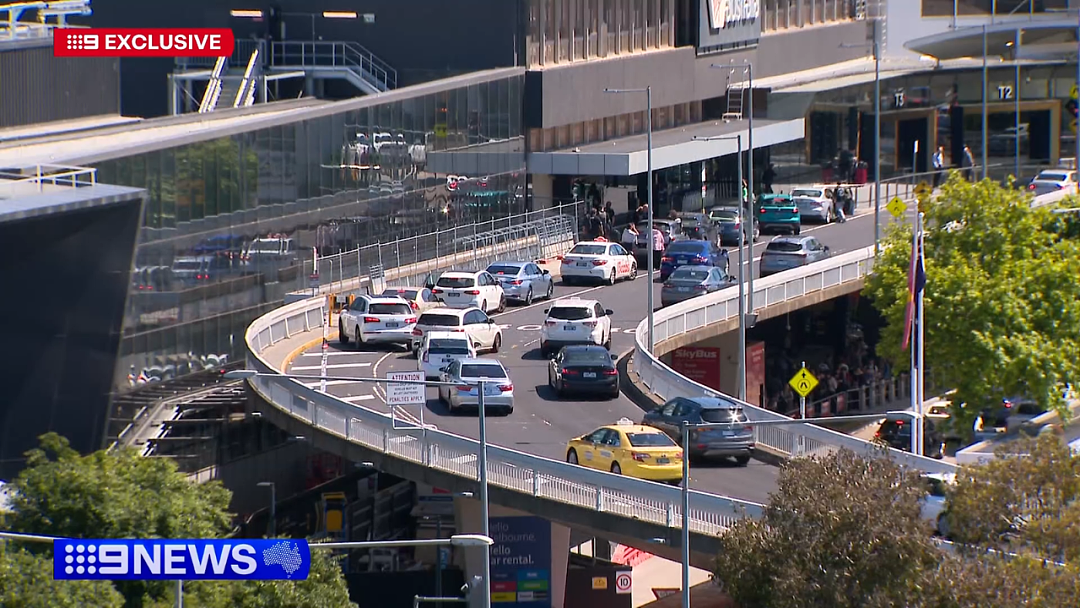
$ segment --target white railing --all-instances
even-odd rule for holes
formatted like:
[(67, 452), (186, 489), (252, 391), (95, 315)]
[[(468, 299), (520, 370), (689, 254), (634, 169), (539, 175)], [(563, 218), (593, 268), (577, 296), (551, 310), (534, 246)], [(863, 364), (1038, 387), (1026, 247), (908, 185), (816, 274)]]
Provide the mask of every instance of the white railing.
[(28, 185), (39, 193), (44, 192), (46, 186), (68, 187), (72, 188), (91, 187), (96, 185), (96, 168), (61, 165), (39, 164), (26, 167), (0, 169), (0, 192), (9, 196), (16, 196), (25, 192), (24, 188)]
[[(753, 310), (759, 310), (847, 283), (863, 280), (871, 273), (874, 260), (874, 246), (843, 254), (797, 269), (791, 270), (754, 282)], [(818, 425), (754, 425), (757, 443), (790, 456), (822, 454), (842, 447), (862, 454), (879, 454), (883, 447)], [(729, 289), (664, 308), (654, 314), (655, 344), (661, 348), (664, 341), (703, 328), (708, 325), (738, 318), (739, 301), (737, 290)], [(646, 318), (636, 328), (634, 367), (642, 381), (653, 393), (665, 400), (680, 396), (686, 397), (719, 396), (719, 392), (682, 376), (648, 351), (648, 322)], [(890, 448), (890, 456), (901, 464), (927, 472), (946, 473), (956, 472), (956, 465)], [(791, 420), (785, 415), (742, 402), (750, 420)], [(733, 397), (723, 395), (727, 399), (739, 401)]]
[[(474, 481), (478, 480), (477, 459), (479, 443), (473, 439), (433, 429), (396, 428), (390, 416), (346, 402), (285, 377), (260, 376), (248, 381), (267, 403), (321, 430), (383, 454)], [(673, 528), (681, 526), (681, 492), (679, 488), (594, 470), (490, 444), (488, 451), (488, 480), (493, 485), (526, 495), (560, 502), (616, 516)], [(261, 355), (267, 348), (297, 334), (320, 328), (326, 315), (325, 298), (311, 298), (285, 306), (259, 318), (249, 326), (245, 338), (249, 368), (268, 375), (281, 373)], [(690, 495), (691, 530), (697, 533), (715, 535), (742, 517), (760, 517), (763, 505), (695, 491)]]

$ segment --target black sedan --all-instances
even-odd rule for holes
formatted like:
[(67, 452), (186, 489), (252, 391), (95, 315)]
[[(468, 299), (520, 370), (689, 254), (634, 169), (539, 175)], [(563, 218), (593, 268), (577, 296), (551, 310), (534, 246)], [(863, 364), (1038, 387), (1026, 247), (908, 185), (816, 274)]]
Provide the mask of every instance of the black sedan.
[(572, 345), (563, 347), (550, 363), (548, 372), (549, 384), (561, 398), (569, 394), (599, 394), (614, 398), (619, 397), (619, 387), (618, 374), (613, 357), (605, 347), (596, 345)]

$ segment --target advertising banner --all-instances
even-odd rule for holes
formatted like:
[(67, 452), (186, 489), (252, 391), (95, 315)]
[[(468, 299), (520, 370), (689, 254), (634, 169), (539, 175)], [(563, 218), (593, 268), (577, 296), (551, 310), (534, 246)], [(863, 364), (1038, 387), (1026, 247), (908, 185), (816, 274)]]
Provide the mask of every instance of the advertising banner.
[(760, 12), (762, 3), (758, 0), (700, 0), (700, 27), (698, 45), (698, 49), (708, 49), (745, 44), (759, 39), (761, 34)]
[(529, 608), (548, 608), (552, 605), (551, 594), (551, 522), (538, 517), (527, 516), (523, 517), (490, 517), (490, 531), (494, 544), (491, 548), (491, 602), (499, 608), (507, 608), (518, 605)]
[(694, 381), (716, 390), (720, 390), (720, 375), (721, 352), (719, 348), (707, 347), (680, 347), (673, 351), (671, 357), (671, 367), (680, 374)]
[(746, 399), (748, 403), (761, 407), (765, 407), (768, 397), (765, 390), (765, 342), (755, 342), (747, 345), (746, 352)]

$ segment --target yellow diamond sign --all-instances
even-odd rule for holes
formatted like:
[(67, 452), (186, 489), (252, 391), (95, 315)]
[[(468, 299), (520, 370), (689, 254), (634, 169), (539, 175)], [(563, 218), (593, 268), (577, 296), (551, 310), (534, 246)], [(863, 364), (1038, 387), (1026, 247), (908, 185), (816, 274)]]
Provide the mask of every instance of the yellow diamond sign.
[(804, 398), (810, 394), (819, 383), (815, 376), (805, 368), (801, 368), (792, 378), (789, 383), (798, 395)]
[(907, 206), (899, 197), (895, 197), (886, 205), (886, 209), (897, 219), (901, 218), (907, 210)]

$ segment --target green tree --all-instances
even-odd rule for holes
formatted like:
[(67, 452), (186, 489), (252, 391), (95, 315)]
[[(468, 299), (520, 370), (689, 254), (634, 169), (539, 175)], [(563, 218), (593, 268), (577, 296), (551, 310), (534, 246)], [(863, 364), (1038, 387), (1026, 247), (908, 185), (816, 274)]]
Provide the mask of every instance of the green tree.
[(7, 608), (118, 608), (124, 604), (124, 598), (108, 581), (59, 581), (53, 579), (53, 565), (51, 556), (37, 555), (0, 541), (0, 606)]
[[(973, 185), (954, 176), (942, 188), (940, 195), (925, 209), (925, 361), (937, 386), (957, 390), (952, 402), (967, 405), (951, 409), (958, 430), (968, 430), (981, 409), (1012, 395), (1026, 395), (1046, 407), (1064, 410), (1063, 388), (1080, 377), (1080, 281), (1075, 280), (1080, 254), (1080, 243), (1061, 234), (1065, 223), (1045, 209), (1031, 209), (1028, 195), (984, 181)], [(909, 225), (893, 224), (887, 230), (883, 248), (866, 291), (886, 320), (878, 350), (899, 369), (907, 369), (910, 356), (900, 348), (905, 325), (912, 232)]]

